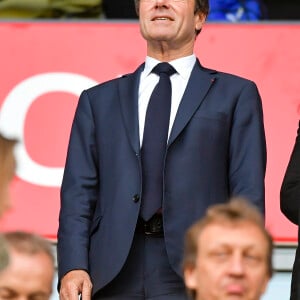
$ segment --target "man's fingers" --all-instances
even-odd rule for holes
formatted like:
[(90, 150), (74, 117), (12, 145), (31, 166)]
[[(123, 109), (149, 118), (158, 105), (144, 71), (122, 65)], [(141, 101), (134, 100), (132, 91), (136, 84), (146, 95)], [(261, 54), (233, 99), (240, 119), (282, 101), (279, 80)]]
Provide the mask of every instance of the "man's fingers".
[(69, 285), (65, 287), (62, 287), (60, 290), (59, 296), (60, 300), (78, 300), (78, 296), (80, 293), (81, 292), (79, 288), (72, 284)]
[(81, 292), (81, 291), (80, 287), (75, 284), (71, 282), (68, 283), (61, 287), (60, 292), (60, 300), (78, 300), (78, 296)]
[(92, 285), (90, 281), (85, 280), (83, 284), (82, 293), (82, 300), (89, 300), (91, 299)]
[(60, 300), (78, 300), (79, 295), (81, 294), (83, 300), (90, 300), (91, 296), (91, 292), (92, 286), (89, 275), (85, 271), (81, 270), (73, 270), (75, 271), (71, 271), (64, 276), (61, 281), (60, 296)]

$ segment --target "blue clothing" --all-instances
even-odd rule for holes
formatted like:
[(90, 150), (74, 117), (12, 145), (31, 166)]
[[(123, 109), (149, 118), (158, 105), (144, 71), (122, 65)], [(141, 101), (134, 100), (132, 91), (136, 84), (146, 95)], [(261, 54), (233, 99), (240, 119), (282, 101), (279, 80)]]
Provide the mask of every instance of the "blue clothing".
[(259, 20), (264, 18), (264, 10), (261, 1), (257, 0), (246, 0), (242, 1), (234, 0), (210, 0), (210, 11), (207, 20), (212, 21), (227, 21), (231, 22), (246, 21), (252, 21)]

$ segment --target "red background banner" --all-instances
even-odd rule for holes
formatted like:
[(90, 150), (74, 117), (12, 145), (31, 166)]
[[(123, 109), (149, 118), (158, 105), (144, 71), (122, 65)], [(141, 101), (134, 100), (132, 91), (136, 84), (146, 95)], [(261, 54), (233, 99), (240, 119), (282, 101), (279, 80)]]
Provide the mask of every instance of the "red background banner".
[[(146, 49), (145, 41), (140, 37), (138, 23), (57, 23), (53, 22), (26, 23), (0, 23), (1, 52), (0, 61), (1, 68), (0, 107), (0, 127), (2, 132), (19, 137), (20, 142), (16, 152), (18, 160), (18, 171), (12, 186), (13, 209), (2, 218), (0, 226), (3, 230), (18, 229), (34, 231), (55, 240), (58, 223), (59, 201), (59, 188), (66, 152), (70, 128), (79, 94), (81, 90), (95, 84), (132, 71), (144, 60)], [(219, 24), (207, 23), (196, 42), (195, 52), (204, 66), (246, 77), (256, 82), (260, 91), (263, 101), (268, 157), (266, 180), (266, 218), (267, 226), (277, 242), (297, 242), (297, 228), (282, 215), (279, 206), (279, 193), (282, 180), (295, 139), (300, 111), (300, 84), (299, 80), (300, 64), (300, 24)]]

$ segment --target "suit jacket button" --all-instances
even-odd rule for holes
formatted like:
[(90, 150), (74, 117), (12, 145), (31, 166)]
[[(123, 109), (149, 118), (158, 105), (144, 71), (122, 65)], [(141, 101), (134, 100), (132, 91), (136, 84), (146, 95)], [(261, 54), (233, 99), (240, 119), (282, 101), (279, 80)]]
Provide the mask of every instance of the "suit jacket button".
[(132, 199), (136, 204), (140, 199), (139, 195), (137, 194), (135, 194)]

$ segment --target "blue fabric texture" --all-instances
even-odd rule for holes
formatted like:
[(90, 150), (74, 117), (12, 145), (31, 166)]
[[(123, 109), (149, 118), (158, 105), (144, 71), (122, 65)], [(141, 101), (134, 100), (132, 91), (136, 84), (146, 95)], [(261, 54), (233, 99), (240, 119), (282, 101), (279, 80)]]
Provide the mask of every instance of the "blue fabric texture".
[(246, 0), (242, 1), (234, 0), (210, 0), (210, 12), (207, 19), (209, 21), (226, 21), (230, 22), (247, 21), (252, 21), (259, 20), (264, 18), (264, 11), (263, 4), (258, 0)]

